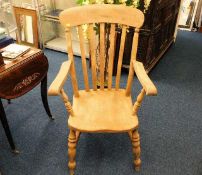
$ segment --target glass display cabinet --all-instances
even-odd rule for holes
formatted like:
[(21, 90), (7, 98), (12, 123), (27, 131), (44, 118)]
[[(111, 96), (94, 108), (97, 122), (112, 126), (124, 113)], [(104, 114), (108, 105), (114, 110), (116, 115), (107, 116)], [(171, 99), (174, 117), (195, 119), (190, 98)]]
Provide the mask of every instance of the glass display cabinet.
[[(43, 38), (43, 44), (45, 48), (47, 48), (63, 52), (66, 52), (67, 50), (65, 35), (64, 28), (60, 25), (59, 18), (59, 13), (66, 9), (73, 7), (77, 5), (75, 0), (67, 0), (69, 1), (63, 0), (58, 1), (54, 0), (40, 0), (42, 1), (38, 2), (40, 10), (41, 20), (41, 30)], [(78, 39), (77, 30), (73, 31), (73, 40), (74, 48), (73, 48), (75, 55), (81, 56), (80, 55), (80, 48)], [(88, 48), (88, 45), (86, 41), (86, 48)]]
[[(66, 52), (66, 42), (64, 28), (60, 25), (59, 20), (59, 14), (65, 9), (73, 7), (77, 5), (75, 0), (67, 0), (69, 1), (63, 0), (58, 1), (54, 0), (0, 0), (0, 6), (1, 10), (0, 13), (4, 13), (0, 15), (0, 26), (6, 30), (9, 35), (13, 31), (17, 29), (16, 24), (16, 23), (12, 14), (13, 12), (12, 6), (17, 7), (28, 9), (36, 10), (37, 14), (38, 33), (40, 48), (47, 48), (63, 52)], [(74, 53), (79, 56), (80, 56), (80, 52), (78, 38), (77, 31), (74, 31), (73, 37), (74, 41)], [(88, 45), (86, 41), (86, 48), (88, 48)], [(4, 18), (5, 19), (7, 19), (3, 22), (2, 22)], [(8, 17), (9, 20), (7, 20)]]
[(0, 23), (1, 35), (2, 33), (1, 37), (3, 37), (3, 33), (7, 36), (11, 36), (12, 38), (16, 39), (16, 35), (17, 29), (15, 20), (13, 14), (12, 5), (12, 1), (10, 0), (0, 0)]
[(44, 10), (41, 14), (40, 12), (41, 18), (43, 41), (45, 42), (43, 43), (45, 48), (48, 48), (64, 52), (66, 52), (66, 44), (64, 31), (62, 27), (59, 22), (59, 15), (63, 10), (67, 8), (68, 5), (67, 2), (63, 1), (59, 1), (58, 0), (56, 5), (56, 1), (52, 0), (46, 1), (48, 0), (44, 0), (40, 5), (44, 4)]

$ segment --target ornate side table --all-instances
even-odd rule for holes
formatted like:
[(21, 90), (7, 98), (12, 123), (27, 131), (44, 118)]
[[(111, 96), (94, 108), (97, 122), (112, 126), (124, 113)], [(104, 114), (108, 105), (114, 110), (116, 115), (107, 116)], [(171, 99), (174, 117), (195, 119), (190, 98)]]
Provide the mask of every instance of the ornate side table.
[(24, 55), (12, 61), (4, 61), (5, 64), (0, 67), (0, 119), (6, 134), (8, 141), (13, 152), (18, 153), (15, 146), (9, 127), (8, 123), (4, 109), (1, 99), (5, 99), (9, 100), (17, 98), (25, 94), (30, 91), (40, 83), (41, 83), (41, 95), (43, 104), (46, 111), (46, 112), (51, 119), (53, 119), (49, 107), (47, 97), (47, 79), (48, 65), (48, 61), (46, 57), (41, 50), (33, 48), (31, 50)]

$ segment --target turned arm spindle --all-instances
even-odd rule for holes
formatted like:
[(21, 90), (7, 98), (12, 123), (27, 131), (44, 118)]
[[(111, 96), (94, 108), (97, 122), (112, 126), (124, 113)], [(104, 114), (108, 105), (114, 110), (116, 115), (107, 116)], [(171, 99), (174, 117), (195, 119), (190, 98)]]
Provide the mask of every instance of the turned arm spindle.
[(70, 103), (67, 95), (64, 90), (65, 89), (61, 89), (61, 94), (60, 94), (63, 101), (65, 105), (66, 109), (72, 117), (73, 115), (74, 117), (73, 110), (71, 103)]
[(133, 115), (137, 115), (138, 110), (140, 107), (142, 103), (144, 97), (146, 93), (144, 89), (143, 88), (137, 98), (136, 102), (134, 103), (133, 110)]

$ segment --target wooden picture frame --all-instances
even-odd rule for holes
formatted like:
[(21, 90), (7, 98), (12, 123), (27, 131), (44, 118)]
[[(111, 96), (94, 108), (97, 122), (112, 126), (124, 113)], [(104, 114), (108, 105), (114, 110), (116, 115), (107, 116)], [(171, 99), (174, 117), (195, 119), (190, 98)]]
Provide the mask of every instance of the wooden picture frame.
[(17, 27), (19, 32), (19, 36), (17, 38), (17, 42), (23, 44), (31, 46), (37, 48), (39, 48), (39, 42), (38, 27), (37, 14), (36, 10), (13, 6), (13, 9), (16, 20)]

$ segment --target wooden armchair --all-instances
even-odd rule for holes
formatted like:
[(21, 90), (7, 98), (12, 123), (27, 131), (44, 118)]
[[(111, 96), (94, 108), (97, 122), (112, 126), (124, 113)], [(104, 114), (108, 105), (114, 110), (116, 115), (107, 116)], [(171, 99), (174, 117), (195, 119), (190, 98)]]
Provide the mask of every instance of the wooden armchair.
[[(144, 21), (144, 16), (142, 12), (134, 8), (116, 5), (88, 5), (90, 6), (76, 7), (63, 11), (60, 15), (60, 23), (66, 28), (66, 32), (68, 53), (68, 60), (63, 63), (59, 72), (49, 89), (49, 95), (55, 96), (58, 95), (62, 98), (69, 114), (68, 125), (70, 129), (68, 141), (68, 151), (69, 161), (68, 166), (70, 170), (70, 174), (73, 174), (76, 166), (75, 158), (76, 152), (76, 145), (81, 132), (85, 133), (87, 132), (96, 133), (100, 132), (115, 133), (128, 132), (132, 142), (134, 156), (135, 154), (134, 164), (137, 171), (140, 169), (141, 162), (140, 157), (140, 139), (138, 131), (138, 119), (137, 112), (145, 95), (157, 95), (157, 89), (147, 75), (141, 62), (136, 61), (137, 46), (138, 44), (139, 29), (142, 25)], [(127, 84), (125, 89), (120, 89), (121, 68), (126, 34), (128, 25), (135, 28), (135, 30), (130, 67)], [(80, 41), (82, 67), (85, 89), (83, 90), (79, 90), (77, 82), (76, 70), (72, 48), (71, 31), (73, 27), (77, 27)], [(117, 24), (122, 24), (122, 33), (116, 79), (114, 89), (112, 86), (112, 79), (115, 39), (115, 29)], [(86, 60), (84, 46), (84, 39), (82, 29), (83, 24), (89, 24), (89, 40), (91, 59), (92, 89), (90, 86)], [(94, 23), (99, 24), (100, 30), (100, 50), (99, 54), (100, 58), (100, 73), (97, 78), (96, 65), (96, 55)], [(134, 75), (134, 71), (143, 87), (143, 88), (137, 98), (137, 100), (133, 105), (131, 97), (131, 88)], [(70, 74), (74, 93), (73, 100), (73, 105), (70, 104), (68, 97), (63, 88), (68, 75)], [(105, 39), (105, 29), (106, 22), (110, 27), (110, 37), (109, 60), (106, 62)], [(106, 89), (104, 86), (105, 66), (107, 66), (108, 78), (108, 85)], [(100, 89), (97, 88), (97, 81), (98, 77), (100, 81)]]

